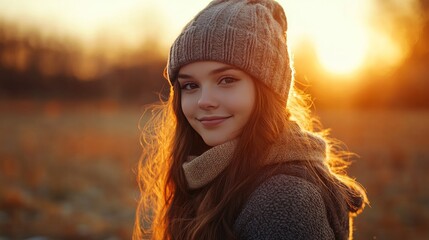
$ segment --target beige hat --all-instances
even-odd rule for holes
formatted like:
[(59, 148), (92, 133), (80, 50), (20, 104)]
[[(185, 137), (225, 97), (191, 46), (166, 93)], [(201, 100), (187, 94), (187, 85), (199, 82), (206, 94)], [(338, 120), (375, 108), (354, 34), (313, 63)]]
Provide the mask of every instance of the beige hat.
[(178, 72), (183, 65), (198, 61), (216, 61), (235, 66), (244, 71), (286, 99), (291, 85), (292, 73), (286, 40), (287, 20), (283, 9), (280, 4), (275, 1), (269, 0), (214, 0), (191, 20), (184, 28), (171, 47), (167, 67), (168, 77), (172, 85), (176, 80)]

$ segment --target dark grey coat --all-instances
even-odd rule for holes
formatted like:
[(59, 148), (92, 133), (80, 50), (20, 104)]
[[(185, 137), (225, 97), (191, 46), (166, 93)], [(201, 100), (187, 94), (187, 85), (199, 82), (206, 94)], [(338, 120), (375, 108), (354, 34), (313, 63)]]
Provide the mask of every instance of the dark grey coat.
[(324, 202), (319, 188), (315, 185), (301, 178), (283, 174), (279, 174), (271, 177), (262, 183), (251, 195), (248, 201), (239, 215), (235, 223), (234, 228), (239, 239), (248, 240), (279, 239), (288, 239), (293, 240), (306, 239), (335, 239), (334, 232), (328, 220), (327, 209)]

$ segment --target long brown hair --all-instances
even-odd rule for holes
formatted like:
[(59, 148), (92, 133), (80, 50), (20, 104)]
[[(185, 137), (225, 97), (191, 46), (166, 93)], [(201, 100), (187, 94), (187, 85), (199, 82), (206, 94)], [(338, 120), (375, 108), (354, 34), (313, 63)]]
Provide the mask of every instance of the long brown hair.
[[(222, 174), (201, 189), (193, 190), (188, 189), (182, 166), (187, 159), (189, 155), (198, 155), (209, 148), (189, 124), (182, 112), (180, 102), (180, 89), (177, 84), (171, 88), (169, 100), (158, 105), (153, 105), (148, 113), (143, 116), (151, 115), (150, 119), (146, 120), (141, 135), (143, 151), (138, 170), (138, 181), (141, 193), (136, 214), (136, 219), (133, 239), (234, 239), (233, 227), (234, 221), (251, 192), (258, 183), (257, 176), (266, 151), (284, 129), (288, 122), (294, 121), (303, 129), (313, 132), (323, 138), (328, 143), (327, 163), (328, 169), (321, 174), (334, 183), (339, 182), (338, 188), (342, 198), (348, 202), (353, 201), (347, 193), (348, 187), (359, 191), (362, 204), (353, 211), (358, 213), (364, 206), (363, 202), (368, 202), (364, 190), (358, 183), (346, 175), (345, 170), (349, 163), (343, 157), (349, 153), (339, 150), (331, 139), (327, 137), (328, 132), (319, 127), (319, 122), (311, 115), (309, 97), (293, 87), (289, 95), (287, 107), (283, 97), (277, 95), (263, 84), (255, 81), (256, 101), (252, 116), (243, 131), (236, 148), (231, 162)], [(311, 174), (317, 175), (316, 171), (310, 171)]]

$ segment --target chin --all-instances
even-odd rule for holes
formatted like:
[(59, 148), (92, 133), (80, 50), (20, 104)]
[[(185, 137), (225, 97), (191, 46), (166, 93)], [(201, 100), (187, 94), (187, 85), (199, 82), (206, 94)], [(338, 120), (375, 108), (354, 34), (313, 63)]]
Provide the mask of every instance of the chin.
[(212, 147), (223, 144), (224, 143), (229, 141), (229, 139), (227, 138), (203, 138), (204, 141), (207, 145)]
[(226, 141), (210, 140), (204, 140), (205, 143), (209, 146), (213, 147), (219, 145), (220, 145), (226, 142)]

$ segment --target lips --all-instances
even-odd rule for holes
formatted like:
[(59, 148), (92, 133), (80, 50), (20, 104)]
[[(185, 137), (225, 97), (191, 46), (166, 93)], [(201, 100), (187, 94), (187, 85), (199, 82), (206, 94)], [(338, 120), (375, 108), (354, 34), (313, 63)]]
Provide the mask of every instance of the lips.
[(211, 117), (207, 117), (197, 118), (198, 121), (202, 123), (203, 126), (208, 127), (215, 127), (219, 125), (226, 120), (232, 116), (223, 117), (219, 116), (209, 116)]

